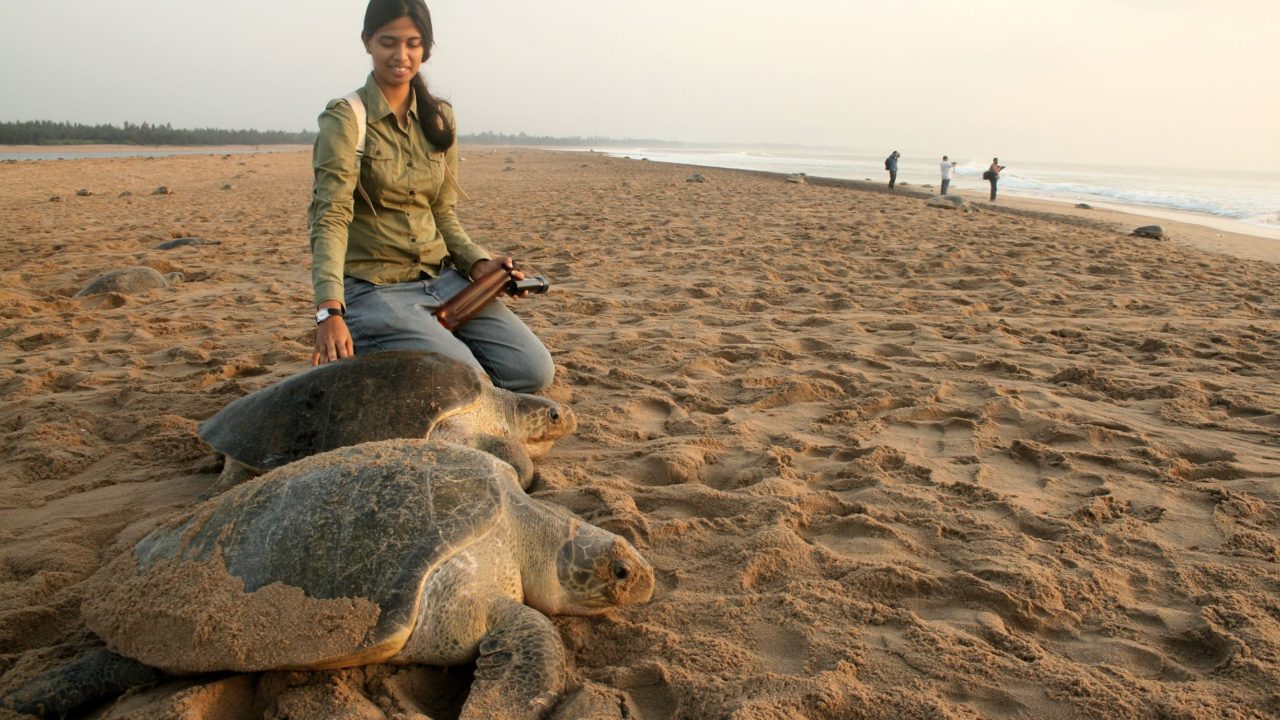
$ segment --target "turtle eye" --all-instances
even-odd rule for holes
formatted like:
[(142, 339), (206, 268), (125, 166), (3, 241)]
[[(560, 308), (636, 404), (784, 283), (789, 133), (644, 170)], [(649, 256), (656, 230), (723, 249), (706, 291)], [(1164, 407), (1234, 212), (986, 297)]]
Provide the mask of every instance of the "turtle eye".
[(611, 572), (614, 578), (619, 581), (627, 579), (629, 575), (629, 569), (626, 564), (620, 561), (614, 561), (611, 565)]
[(550, 408), (548, 412), (549, 419), (554, 423), (560, 421), (560, 414), (557, 408)]

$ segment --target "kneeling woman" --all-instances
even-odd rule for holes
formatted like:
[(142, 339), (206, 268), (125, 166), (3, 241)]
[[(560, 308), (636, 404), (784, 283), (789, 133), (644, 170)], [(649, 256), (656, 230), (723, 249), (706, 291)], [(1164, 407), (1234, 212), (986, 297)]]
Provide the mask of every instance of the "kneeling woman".
[(459, 190), (456, 128), (451, 105), (431, 96), (419, 71), (429, 56), (433, 41), (430, 13), (422, 0), (371, 0), (366, 12), (361, 40), (372, 59), (372, 73), (357, 95), (367, 114), (363, 156), (358, 154), (359, 120), (350, 100), (332, 100), (319, 118), (319, 133), (313, 152), (314, 184), (309, 212), (312, 271), (318, 322), (313, 365), (380, 350), (419, 349), (436, 351), (483, 369), (498, 387), (520, 392), (535, 392), (550, 385), (555, 370), (549, 353), (532, 331), (501, 302), (494, 302), (452, 334), (439, 324), (431, 312), (478, 277), (500, 266), (512, 267), (511, 257), (495, 258), (469, 238), (454, 212)]

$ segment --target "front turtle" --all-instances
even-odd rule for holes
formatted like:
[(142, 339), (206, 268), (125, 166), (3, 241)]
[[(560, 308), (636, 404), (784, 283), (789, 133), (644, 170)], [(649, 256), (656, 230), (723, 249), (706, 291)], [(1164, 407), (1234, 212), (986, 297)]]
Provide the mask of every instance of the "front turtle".
[(136, 675), (146, 665), (172, 674), (283, 669), (330, 669), (374, 663), (454, 665), (477, 661), (476, 677), (460, 718), (540, 718), (554, 705), (565, 684), (565, 654), (557, 630), (544, 613), (591, 615), (621, 605), (649, 600), (654, 586), (653, 570), (626, 540), (586, 523), (560, 507), (524, 494), (511, 468), (484, 452), (415, 439), (362, 444), (305, 459), (235, 488), (159, 528), (86, 581), (82, 612), (87, 624), (111, 649), (39, 678), (9, 705), (28, 713), (61, 714), (75, 709), (59, 702), (69, 697), (85, 703), (123, 688), (86, 688), (125, 668)]
[(367, 441), (433, 437), (484, 450), (512, 464), (526, 489), (533, 479), (532, 459), (546, 454), (555, 440), (575, 430), (577, 420), (569, 409), (547, 398), (507, 391), (493, 386), (479, 370), (451, 358), (428, 351), (389, 351), (360, 356), (315, 367), (238, 399), (198, 426), (199, 437), (226, 457), (223, 473), (212, 490), (221, 491), (251, 477), (314, 454)]

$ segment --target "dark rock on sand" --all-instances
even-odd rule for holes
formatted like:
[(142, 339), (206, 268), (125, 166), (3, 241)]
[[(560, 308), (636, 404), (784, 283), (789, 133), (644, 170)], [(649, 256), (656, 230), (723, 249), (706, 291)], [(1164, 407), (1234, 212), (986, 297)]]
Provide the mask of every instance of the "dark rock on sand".
[(63, 198), (59, 196), (55, 195), (49, 198), (49, 202), (62, 202)]
[(182, 237), (163, 242), (155, 246), (155, 249), (162, 250), (170, 250), (179, 247), (194, 245), (218, 245), (222, 242), (198, 237)]
[(105, 273), (97, 277), (74, 296), (82, 297), (109, 292), (113, 292), (129, 295), (143, 292), (150, 289), (167, 287), (168, 283), (163, 276), (153, 268), (142, 266), (138, 266)]
[(1136, 228), (1131, 235), (1163, 240), (1168, 239), (1168, 235), (1161, 226), (1155, 225), (1149, 225)]
[(173, 191), (169, 187), (165, 186), (160, 186), (151, 194), (156, 195), (166, 195), (173, 194)]
[(77, 196), (86, 197), (94, 195), (90, 190), (86, 189), (79, 189), (76, 193)]

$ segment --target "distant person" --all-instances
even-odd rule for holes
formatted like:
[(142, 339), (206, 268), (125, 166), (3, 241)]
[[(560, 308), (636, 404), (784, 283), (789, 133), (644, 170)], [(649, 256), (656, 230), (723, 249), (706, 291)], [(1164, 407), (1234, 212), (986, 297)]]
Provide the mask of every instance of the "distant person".
[(900, 156), (899, 152), (895, 150), (885, 160), (885, 168), (889, 173), (889, 181), (888, 186), (890, 190), (894, 190), (898, 168), (898, 160)]
[[(364, 85), (351, 96), (331, 101), (321, 115), (313, 153), (314, 184), (309, 211), (312, 279), (317, 322), (313, 365), (386, 350), (411, 349), (436, 351), (484, 371), (498, 387), (520, 392), (535, 392), (551, 385), (555, 368), (550, 353), (532, 331), (502, 302), (492, 302), (465, 325), (450, 333), (432, 312), (467, 286), (468, 281), (504, 266), (521, 278), (510, 257), (496, 257), (472, 241), (453, 210), (459, 195), (456, 125), (452, 106), (430, 94), (420, 70), (430, 56), (434, 36), (429, 12), (423, 0), (370, 0), (360, 36), (373, 68)], [(360, 134), (364, 135), (364, 153), (358, 151)], [(365, 119), (358, 119), (357, 107), (365, 109)]]
[(957, 163), (949, 160), (948, 156), (944, 155), (940, 164), (941, 176), (941, 195), (947, 195), (950, 183), (954, 173)]
[(983, 172), (983, 179), (989, 181), (990, 185), (990, 201), (995, 202), (997, 194), (997, 186), (1000, 172), (1006, 167), (1001, 165), (997, 156), (992, 162), (987, 171)]

